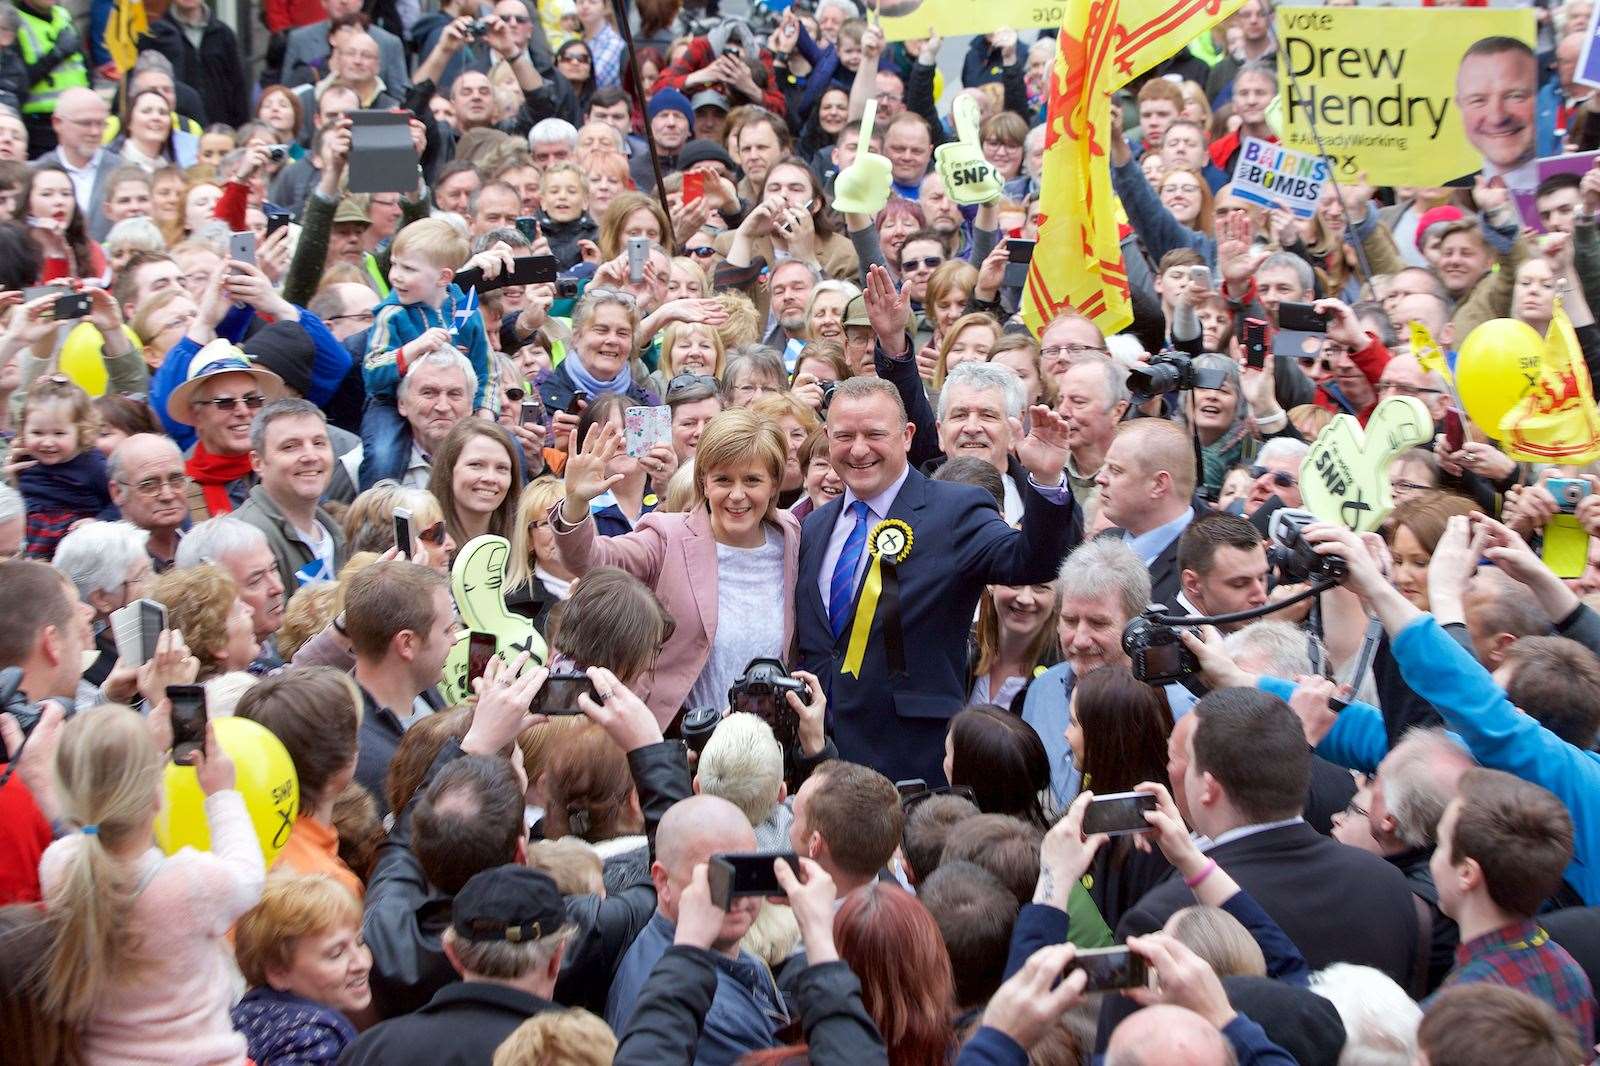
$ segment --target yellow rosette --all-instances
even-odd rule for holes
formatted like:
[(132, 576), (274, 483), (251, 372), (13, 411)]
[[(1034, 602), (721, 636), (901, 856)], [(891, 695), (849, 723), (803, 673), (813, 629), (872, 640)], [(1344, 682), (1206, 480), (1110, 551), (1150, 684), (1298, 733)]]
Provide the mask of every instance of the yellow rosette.
[(868, 534), (867, 545), (870, 561), (855, 613), (842, 672), (859, 678), (869, 636), (881, 601), (885, 604), (885, 644), (891, 663), (891, 672), (904, 672), (903, 640), (899, 624), (898, 579), (894, 567), (908, 558), (914, 542), (913, 531), (907, 523), (898, 519), (889, 519), (876, 524)]

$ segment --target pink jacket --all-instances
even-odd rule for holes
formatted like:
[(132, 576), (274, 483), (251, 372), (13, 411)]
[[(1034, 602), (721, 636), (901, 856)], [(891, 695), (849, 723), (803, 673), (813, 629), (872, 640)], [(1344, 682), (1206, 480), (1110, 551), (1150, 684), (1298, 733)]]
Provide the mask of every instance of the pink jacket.
[[(674, 632), (661, 651), (656, 669), (640, 682), (637, 694), (647, 703), (664, 730), (676, 716), (708, 661), (716, 631), (718, 602), (716, 544), (710, 528), (709, 511), (702, 505), (687, 513), (651, 513), (643, 517), (632, 533), (614, 537), (597, 536), (592, 518), (588, 517), (569, 531), (556, 533), (556, 548), (564, 566), (580, 576), (594, 566), (612, 566), (624, 570), (651, 587), (675, 621)], [(780, 509), (775, 518), (784, 540), (784, 649), (793, 641), (800, 532), (799, 522), (790, 514)], [(552, 508), (552, 529), (557, 529)]]

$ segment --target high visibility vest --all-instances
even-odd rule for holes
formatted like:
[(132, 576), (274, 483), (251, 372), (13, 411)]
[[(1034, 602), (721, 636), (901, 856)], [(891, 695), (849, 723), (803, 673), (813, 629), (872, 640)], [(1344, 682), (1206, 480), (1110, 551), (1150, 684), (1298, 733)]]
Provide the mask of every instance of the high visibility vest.
[(375, 285), (381, 297), (385, 297), (389, 294), (390, 288), (379, 266), (377, 258), (370, 253), (364, 253), (364, 265), (366, 272)]
[[(17, 43), (25, 63), (31, 65), (53, 49), (61, 32), (72, 25), (72, 17), (64, 7), (54, 6), (48, 21), (37, 15), (23, 3), (16, 6), (18, 17)], [(28, 99), (22, 106), (24, 114), (53, 114), (59, 97), (63, 91), (76, 87), (90, 88), (90, 79), (81, 51), (58, 64), (51, 73), (30, 88)]]

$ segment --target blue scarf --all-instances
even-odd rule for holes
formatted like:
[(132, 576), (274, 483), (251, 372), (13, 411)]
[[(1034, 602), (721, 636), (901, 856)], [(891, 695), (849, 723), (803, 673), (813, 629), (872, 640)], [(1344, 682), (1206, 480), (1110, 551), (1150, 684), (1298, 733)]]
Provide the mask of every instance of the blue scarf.
[(616, 376), (608, 380), (598, 379), (589, 372), (583, 362), (580, 354), (574, 346), (560, 365), (566, 368), (576, 386), (593, 397), (608, 393), (626, 395), (632, 383), (631, 370), (626, 360)]

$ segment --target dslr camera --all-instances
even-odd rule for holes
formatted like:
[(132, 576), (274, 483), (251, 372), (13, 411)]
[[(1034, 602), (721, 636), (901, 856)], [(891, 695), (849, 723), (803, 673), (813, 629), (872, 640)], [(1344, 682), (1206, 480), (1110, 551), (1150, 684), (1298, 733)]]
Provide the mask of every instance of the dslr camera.
[(1194, 369), (1191, 357), (1174, 350), (1165, 350), (1151, 357), (1146, 370), (1129, 371), (1128, 385), (1131, 392), (1144, 400), (1175, 391), (1202, 388), (1219, 389), (1226, 383), (1226, 372), (1220, 368)]
[(1303, 538), (1304, 529), (1319, 520), (1307, 510), (1296, 508), (1282, 508), (1274, 512), (1269, 528), (1270, 544), (1268, 551), (1269, 564), (1276, 569), (1280, 583), (1291, 584), (1314, 580), (1341, 582), (1348, 572), (1342, 559), (1317, 553), (1312, 545)]
[(822, 395), (822, 399), (819, 413), (825, 415), (828, 410), (835, 392), (838, 386), (838, 382), (833, 380), (823, 380), (818, 382)]
[(1152, 605), (1141, 615), (1130, 621), (1124, 629), (1121, 644), (1131, 663), (1131, 671), (1137, 680), (1153, 686), (1182, 683), (1200, 673), (1200, 663), (1197, 656), (1183, 644), (1175, 628), (1156, 619), (1165, 610), (1158, 605)]
[(780, 659), (756, 658), (748, 663), (744, 673), (730, 687), (728, 697), (729, 713), (753, 713), (767, 723), (786, 754), (797, 744), (798, 715), (789, 705), (785, 697), (788, 692), (795, 692), (804, 700), (807, 694), (805, 683), (791, 677)]

